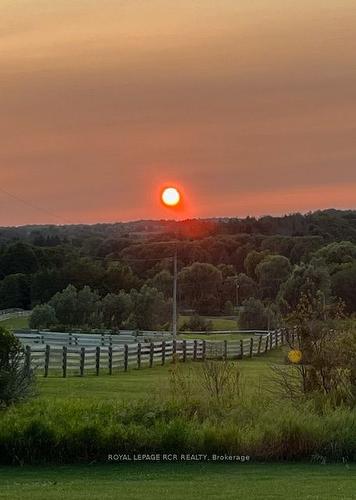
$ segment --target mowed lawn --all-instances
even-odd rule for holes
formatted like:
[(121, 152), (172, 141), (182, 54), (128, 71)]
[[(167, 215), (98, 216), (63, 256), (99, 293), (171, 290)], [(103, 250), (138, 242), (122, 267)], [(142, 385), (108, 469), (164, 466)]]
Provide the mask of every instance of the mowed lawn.
[[(149, 395), (163, 394), (169, 390), (169, 372), (172, 366), (168, 364), (164, 366), (156, 366), (152, 368), (133, 369), (126, 372), (120, 372), (111, 376), (103, 374), (96, 376), (91, 374), (83, 377), (75, 376), (70, 376), (63, 378), (59, 375), (46, 378), (39, 375), (37, 379), (40, 398), (53, 400), (64, 399), (88, 399), (94, 402), (116, 400), (130, 400), (140, 398), (145, 398)], [(249, 389), (255, 390), (267, 384), (271, 376), (271, 365), (282, 362), (284, 354), (279, 350), (254, 358), (237, 361), (241, 369), (242, 383)], [(189, 362), (181, 365), (183, 369), (194, 370), (200, 363)]]
[(68, 466), (48, 467), (0, 468), (0, 498), (9, 500), (18, 499), (44, 500), (65, 499), (96, 499), (100, 500), (121, 498), (126, 500), (187, 499), (258, 499), (318, 499), (323, 500), (336, 499), (343, 500), (356, 498), (356, 465), (268, 464), (270, 465), (246, 464), (188, 463), (125, 463), (113, 465)]
[(28, 328), (29, 326), (29, 318), (27, 317), (15, 317), (17, 318), (13, 318), (5, 320), (1, 320), (1, 317), (0, 320), (0, 326), (1, 326), (10, 330), (17, 329)]

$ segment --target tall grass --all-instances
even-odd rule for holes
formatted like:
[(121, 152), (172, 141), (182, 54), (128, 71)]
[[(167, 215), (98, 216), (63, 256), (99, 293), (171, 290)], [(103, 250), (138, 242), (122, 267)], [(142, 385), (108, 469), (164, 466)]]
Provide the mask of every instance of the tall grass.
[(242, 398), (237, 406), (217, 416), (202, 401), (150, 400), (135, 401), (129, 404), (115, 403), (94, 404), (79, 402), (58, 403), (36, 401), (8, 409), (0, 414), (0, 462), (5, 464), (69, 463), (94, 461), (101, 462), (106, 460), (109, 453), (157, 452), (250, 455), (253, 460), (274, 461), (279, 460), (356, 461), (356, 412), (346, 408), (317, 410), (311, 404), (299, 407), (284, 401), (283, 406), (260, 395), (260, 399)]

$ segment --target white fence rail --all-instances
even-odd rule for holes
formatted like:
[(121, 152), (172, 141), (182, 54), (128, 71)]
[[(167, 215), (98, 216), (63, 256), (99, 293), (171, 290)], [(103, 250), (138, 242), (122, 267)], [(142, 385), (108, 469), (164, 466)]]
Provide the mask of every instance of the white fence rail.
[(288, 334), (280, 330), (267, 334), (234, 341), (182, 340), (164, 340), (147, 342), (125, 343), (121, 345), (104, 345), (82, 346), (78, 344), (52, 345), (44, 343), (30, 343), (25, 346), (25, 365), (28, 370), (33, 369), (47, 377), (49, 373), (60, 374), (64, 377), (68, 375), (83, 375), (91, 373), (99, 374), (104, 373), (113, 374), (114, 372), (125, 371), (134, 368), (139, 369), (156, 365), (162, 365), (175, 359), (185, 362), (189, 360), (197, 361), (208, 359), (240, 359), (261, 355), (286, 343)]

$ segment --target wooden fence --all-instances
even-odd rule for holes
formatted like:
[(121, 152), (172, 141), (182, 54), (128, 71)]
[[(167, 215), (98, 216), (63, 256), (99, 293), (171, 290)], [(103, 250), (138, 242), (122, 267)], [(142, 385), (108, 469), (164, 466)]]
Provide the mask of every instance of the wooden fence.
[(70, 346), (66, 345), (60, 346), (45, 344), (26, 345), (24, 361), (28, 370), (34, 369), (37, 374), (41, 373), (46, 377), (51, 373), (55, 375), (78, 375), (82, 376), (92, 373), (98, 375), (102, 373), (110, 374), (131, 369), (139, 369), (172, 362), (173, 358), (185, 362), (189, 360), (195, 361), (209, 359), (240, 359), (261, 355), (286, 343), (288, 334), (280, 330), (264, 335), (255, 336), (250, 338), (233, 341), (181, 340), (164, 340), (157, 342), (150, 342), (103, 346), (82, 347), (75, 345)]

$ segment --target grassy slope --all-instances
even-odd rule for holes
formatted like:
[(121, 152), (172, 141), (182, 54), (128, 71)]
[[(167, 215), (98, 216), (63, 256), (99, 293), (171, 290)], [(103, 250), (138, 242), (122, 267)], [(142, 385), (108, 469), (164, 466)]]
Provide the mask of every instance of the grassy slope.
[[(237, 321), (235, 320), (224, 317), (215, 317), (205, 316), (203, 317), (207, 320), (211, 320), (213, 328), (213, 330), (235, 330), (238, 328)], [(178, 324), (179, 327), (185, 322), (189, 320), (190, 316), (179, 315), (179, 319)]]
[(296, 464), (260, 465), (248, 464), (244, 465), (203, 463), (199, 464), (174, 464), (170, 463), (158, 464), (138, 463), (133, 465), (129, 464), (93, 466), (71, 466), (52, 468), (0, 468), (0, 477), (1, 483), (0, 498), (11, 500), (16, 499), (65, 499), (69, 498), (82, 499), (101, 499), (123, 498), (129, 500), (166, 498), (169, 494), (169, 499), (195, 499), (199, 498), (220, 499), (252, 498), (261, 499), (287, 499), (292, 500), (301, 498), (316, 499), (355, 499), (356, 483), (356, 465), (346, 467), (342, 465), (310, 465)]
[[(46, 399), (88, 399), (92, 401), (109, 400), (115, 400), (119, 399), (126, 400), (144, 397), (151, 393), (162, 392), (167, 389), (170, 364), (163, 367), (145, 368), (141, 370), (131, 370), (126, 373), (122, 372), (111, 376), (107, 375), (78, 377), (69, 377), (64, 379), (59, 376), (46, 379), (38, 376), (38, 384), (41, 398)], [(268, 380), (270, 372), (270, 364), (280, 362), (282, 355), (281, 351), (274, 351), (258, 358), (248, 359), (239, 362), (245, 383), (251, 386), (256, 387)], [(188, 368), (199, 364), (187, 363)]]
[(25, 317), (17, 317), (19, 318), (14, 318), (6, 320), (1, 320), (0, 318), (0, 326), (11, 330), (14, 329), (28, 328), (28, 324), (29, 318)]

